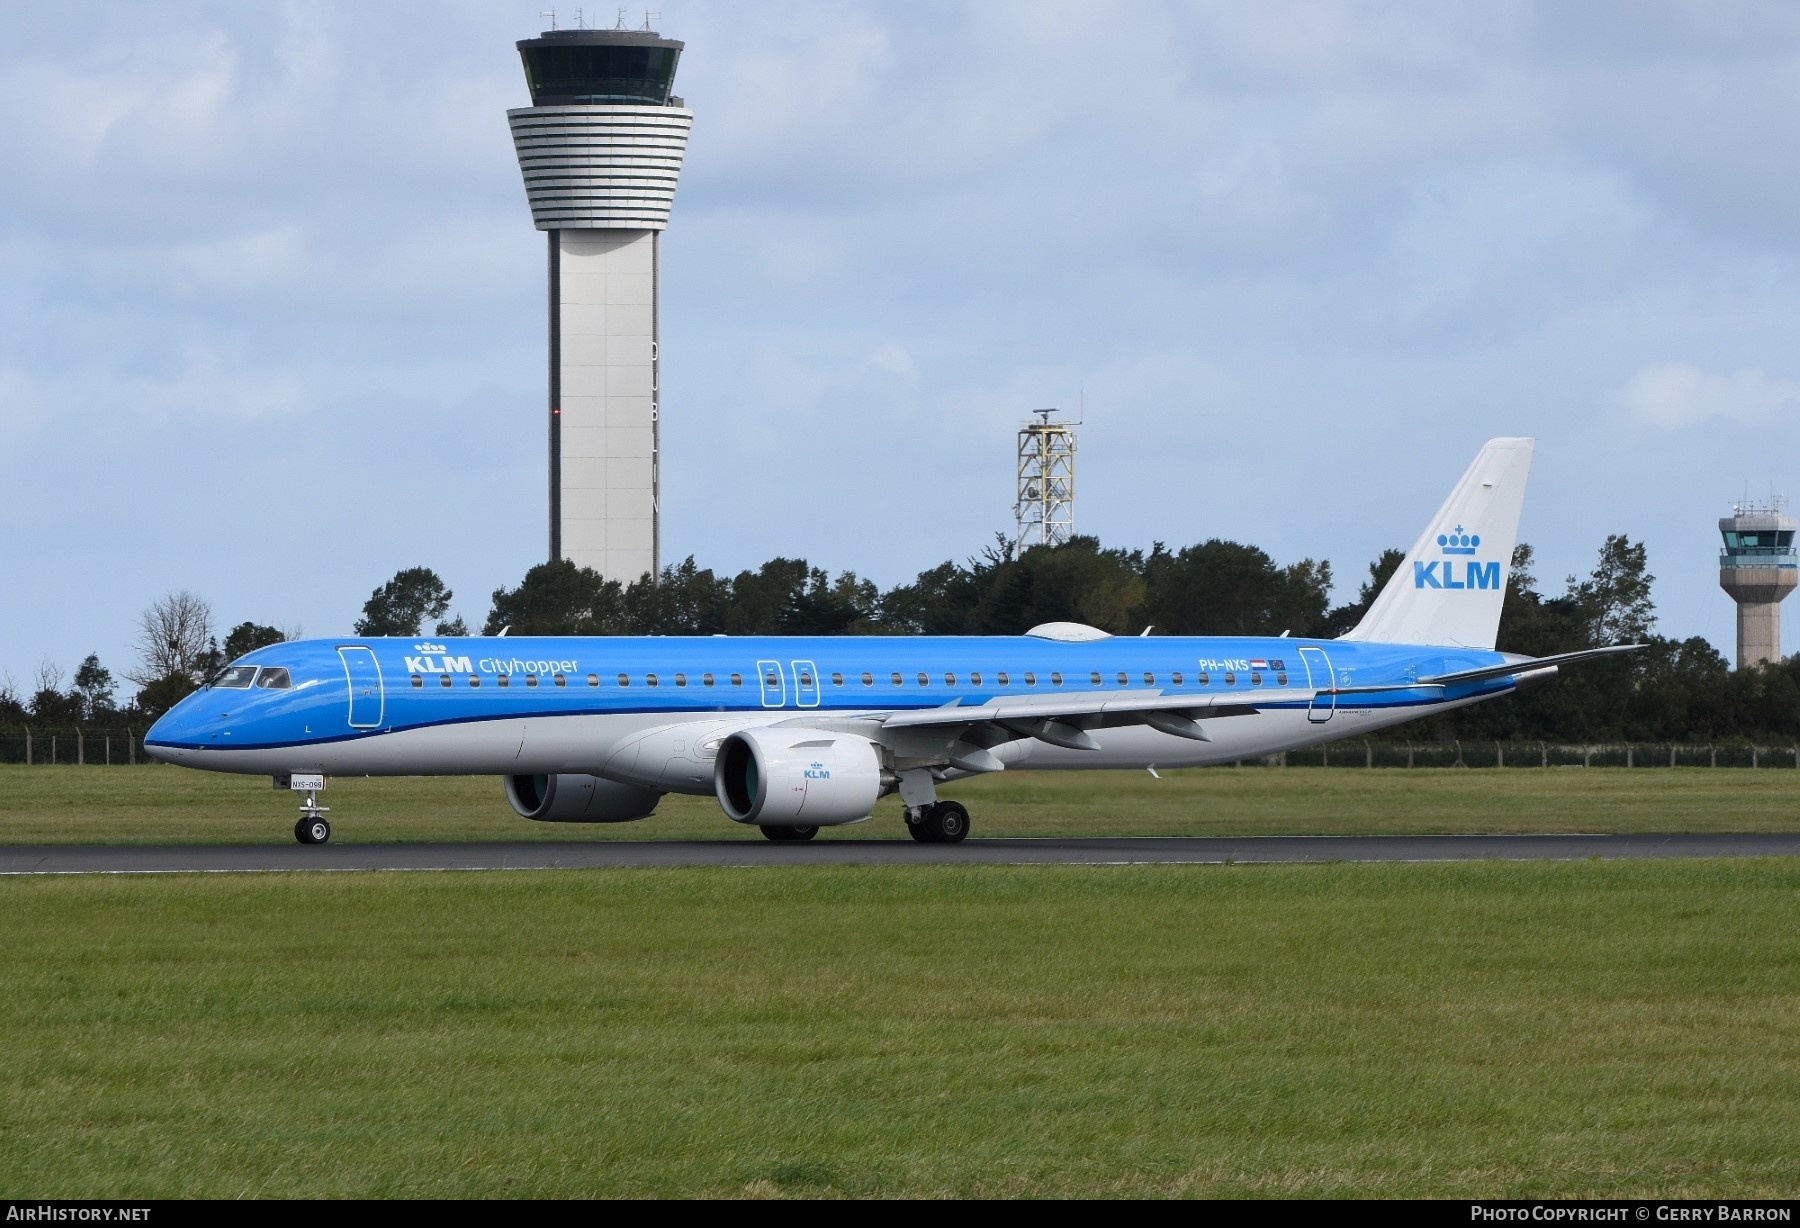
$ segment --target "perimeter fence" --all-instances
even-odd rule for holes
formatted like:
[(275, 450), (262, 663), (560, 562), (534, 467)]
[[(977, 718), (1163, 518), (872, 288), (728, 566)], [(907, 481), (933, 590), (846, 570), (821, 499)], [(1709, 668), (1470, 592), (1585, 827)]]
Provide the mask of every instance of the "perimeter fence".
[(144, 753), (141, 729), (126, 727), (109, 728), (78, 726), (17, 726), (0, 728), (0, 764), (100, 766), (126, 766), (153, 762)]
[[(1369, 739), (1349, 739), (1243, 762), (1242, 766), (1364, 768), (1664, 768), (1683, 767), (1779, 769), (1800, 770), (1800, 744), (1601, 742), (1588, 744), (1523, 741), (1399, 742)], [(124, 766), (152, 763), (144, 752), (141, 729), (130, 727), (0, 726), (0, 764)]]
[(1454, 741), (1447, 743), (1421, 743), (1352, 739), (1274, 755), (1246, 763), (1274, 767), (1437, 768), (1669, 768), (1682, 767), (1780, 769), (1800, 770), (1800, 744), (1628, 742), (1577, 744), (1534, 741)]

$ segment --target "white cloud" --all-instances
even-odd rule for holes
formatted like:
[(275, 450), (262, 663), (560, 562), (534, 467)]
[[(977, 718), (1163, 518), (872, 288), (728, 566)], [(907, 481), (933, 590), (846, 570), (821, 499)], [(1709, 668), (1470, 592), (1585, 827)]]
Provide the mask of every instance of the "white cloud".
[(1800, 382), (1768, 377), (1761, 370), (1747, 369), (1728, 375), (1707, 372), (1683, 363), (1660, 363), (1642, 368), (1616, 395), (1625, 408), (1645, 422), (1668, 429), (1684, 428), (1717, 419), (1746, 424), (1767, 422), (1800, 409)]

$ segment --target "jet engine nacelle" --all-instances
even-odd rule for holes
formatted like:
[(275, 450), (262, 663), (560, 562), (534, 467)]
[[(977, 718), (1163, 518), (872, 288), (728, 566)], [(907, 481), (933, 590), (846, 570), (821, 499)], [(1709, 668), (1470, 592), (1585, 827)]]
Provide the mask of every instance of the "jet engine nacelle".
[(554, 775), (513, 775), (505, 778), (506, 799), (521, 817), (537, 821), (581, 823), (607, 823), (632, 821), (649, 817), (664, 795), (659, 791), (623, 784), (586, 774), (558, 774)]
[(715, 792), (727, 816), (736, 821), (764, 826), (831, 826), (866, 818), (882, 793), (882, 769), (877, 745), (862, 737), (797, 728), (789, 729), (759, 727), (739, 731), (725, 738), (718, 751), (714, 771)]

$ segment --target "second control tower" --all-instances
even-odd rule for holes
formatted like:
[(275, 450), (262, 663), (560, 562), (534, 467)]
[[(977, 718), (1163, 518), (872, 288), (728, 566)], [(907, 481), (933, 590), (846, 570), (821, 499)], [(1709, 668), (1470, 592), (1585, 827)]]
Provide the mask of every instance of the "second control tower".
[(1765, 503), (1738, 503), (1732, 516), (1718, 521), (1724, 544), (1720, 559), (1720, 585), (1737, 603), (1737, 667), (1741, 669), (1780, 660), (1780, 604), (1800, 583), (1800, 555), (1796, 554), (1795, 535), (1800, 523), (1785, 514), (1782, 500), (1772, 499)]
[(649, 30), (555, 30), (518, 43), (533, 105), (507, 112), (536, 228), (547, 233), (549, 331), (549, 557), (565, 558), (626, 583), (658, 570), (660, 548), (658, 356), (659, 234), (667, 226), (693, 115), (671, 91), (682, 45)]

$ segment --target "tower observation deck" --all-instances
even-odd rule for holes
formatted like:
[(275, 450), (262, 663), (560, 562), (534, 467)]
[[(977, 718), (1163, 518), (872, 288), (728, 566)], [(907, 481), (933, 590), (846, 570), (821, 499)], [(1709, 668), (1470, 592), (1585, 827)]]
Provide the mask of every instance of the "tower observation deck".
[(1800, 554), (1796, 553), (1795, 536), (1800, 523), (1784, 513), (1784, 500), (1772, 499), (1767, 502), (1734, 504), (1733, 515), (1718, 521), (1724, 544), (1720, 559), (1720, 585), (1737, 603), (1737, 667), (1743, 668), (1780, 660), (1780, 604), (1800, 583)]
[(672, 92), (682, 44), (647, 30), (552, 30), (517, 43), (533, 105), (507, 111), (535, 227), (547, 233), (549, 378), (549, 552), (624, 583), (657, 571), (660, 557), (659, 237), (669, 220), (693, 115)]

